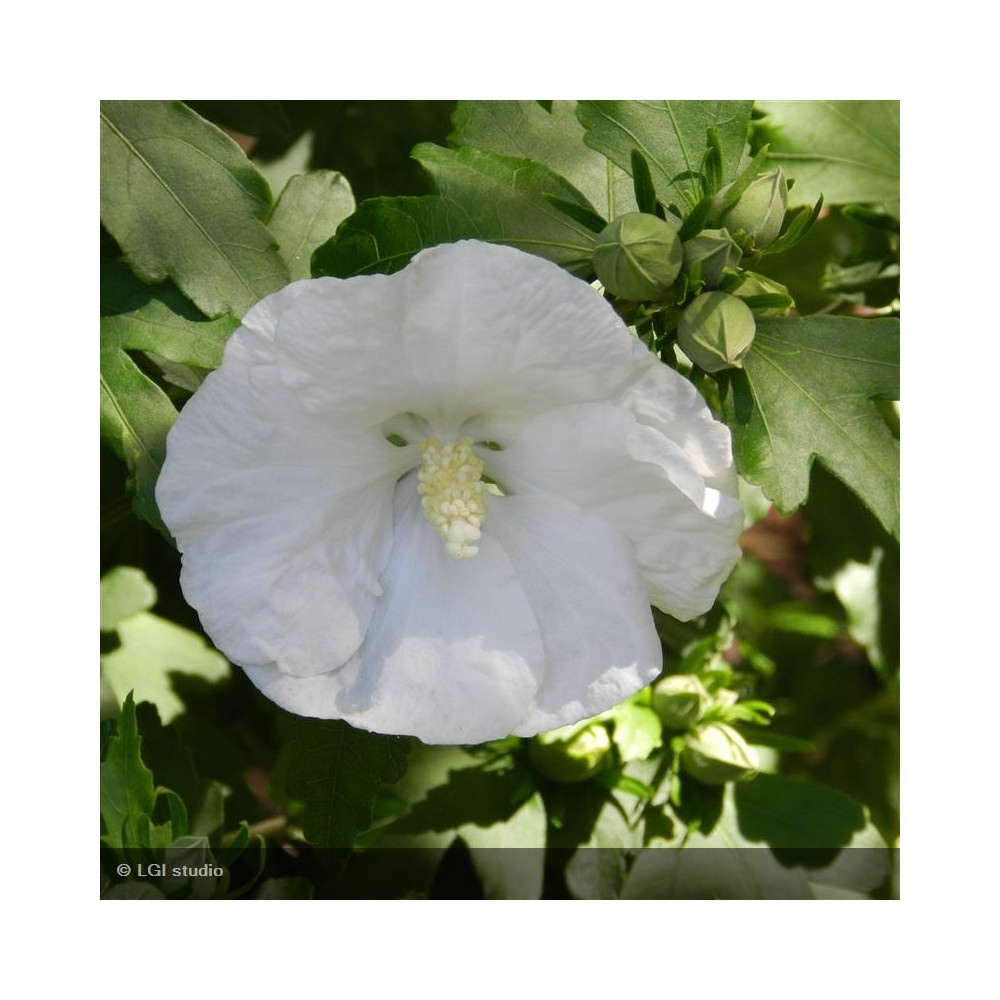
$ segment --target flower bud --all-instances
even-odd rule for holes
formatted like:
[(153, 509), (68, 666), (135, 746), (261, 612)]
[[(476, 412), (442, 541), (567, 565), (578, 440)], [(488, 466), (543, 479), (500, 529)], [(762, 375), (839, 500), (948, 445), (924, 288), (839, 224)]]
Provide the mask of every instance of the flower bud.
[(717, 372), (729, 367), (742, 367), (742, 359), (749, 351), (755, 335), (755, 322), (752, 312), (744, 302), (732, 295), (720, 292), (709, 292), (698, 296), (687, 306), (681, 317), (677, 331), (678, 343), (689, 359), (707, 372)]
[(668, 728), (681, 730), (693, 727), (710, 704), (710, 699), (700, 680), (692, 675), (672, 675), (664, 678), (654, 686), (652, 694), (653, 707), (663, 724)]
[(532, 763), (543, 775), (557, 782), (570, 783), (585, 781), (599, 770), (612, 745), (607, 729), (602, 725), (595, 723), (581, 729), (577, 726), (565, 727), (539, 736), (529, 744), (529, 757)]
[[(743, 299), (761, 295), (773, 294), (790, 295), (787, 287), (769, 278), (751, 271), (743, 271), (739, 283), (729, 290), (731, 294)], [(788, 312), (788, 307), (776, 307), (757, 310), (756, 315), (765, 318), (775, 318), (785, 316)]]
[(700, 729), (689, 739), (681, 757), (681, 764), (687, 774), (706, 784), (718, 785), (748, 777), (757, 771), (759, 765), (756, 754), (737, 731), (724, 723), (713, 723)]
[(607, 290), (616, 296), (632, 301), (645, 301), (657, 298), (665, 293), (678, 277), (683, 260), (683, 248), (675, 227), (654, 215), (643, 213), (631, 213), (616, 218), (599, 234), (593, 254), (593, 263), (598, 277)]
[[(733, 207), (726, 211), (719, 222), (733, 233), (742, 230), (747, 234), (751, 246), (759, 248), (766, 247), (775, 241), (780, 233), (787, 207), (787, 183), (781, 167), (760, 175), (752, 182)], [(724, 196), (727, 189), (723, 189), (719, 196)]]
[(705, 230), (683, 243), (684, 271), (690, 275), (700, 277), (707, 288), (715, 288), (721, 281), (725, 267), (737, 265), (742, 254), (725, 229)]

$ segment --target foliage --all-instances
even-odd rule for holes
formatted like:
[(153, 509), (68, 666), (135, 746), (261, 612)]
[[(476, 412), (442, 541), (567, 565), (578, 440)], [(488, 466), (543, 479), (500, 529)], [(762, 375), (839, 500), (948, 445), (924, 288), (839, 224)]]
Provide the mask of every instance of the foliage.
[[(898, 108), (897, 102), (371, 102), (115, 102), (102, 104), (101, 375), (102, 499), (102, 895), (106, 898), (480, 897), (485, 898), (865, 898), (895, 894), (891, 852), (898, 842), (899, 540), (899, 278)], [(554, 261), (582, 280), (594, 281), (593, 251), (608, 222), (638, 210), (665, 220), (685, 242), (708, 230), (719, 245), (732, 241), (715, 271), (686, 263), (670, 286), (644, 301), (608, 299), (653, 351), (691, 380), (730, 428), (747, 511), (744, 556), (710, 613), (691, 623), (655, 614), (668, 677), (610, 711), (548, 741), (507, 740), (478, 747), (434, 747), (286, 714), (269, 703), (211, 647), (179, 589), (180, 562), (156, 508), (154, 489), (176, 413), (221, 360), (228, 336), (255, 301), (295, 279), (395, 272), (426, 247), (467, 237), (508, 244)], [(748, 354), (705, 371), (677, 346), (677, 329), (688, 305), (707, 291), (744, 300), (756, 328)], [(755, 239), (754, 213), (785, 220), (776, 240)], [(789, 185), (759, 183), (778, 166)]]

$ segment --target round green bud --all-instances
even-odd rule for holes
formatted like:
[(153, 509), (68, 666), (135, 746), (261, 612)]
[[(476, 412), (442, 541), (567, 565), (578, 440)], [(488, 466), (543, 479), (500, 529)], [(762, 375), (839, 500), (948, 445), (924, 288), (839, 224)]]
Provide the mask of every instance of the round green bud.
[(710, 704), (710, 699), (700, 680), (692, 675), (673, 675), (664, 678), (655, 685), (652, 692), (652, 704), (662, 723), (668, 728), (681, 730), (693, 727)]
[(752, 312), (744, 302), (732, 295), (715, 291), (697, 296), (686, 308), (680, 319), (677, 332), (679, 346), (691, 361), (707, 372), (717, 372), (729, 367), (742, 367), (742, 360), (752, 345), (756, 327)]
[(684, 271), (694, 278), (700, 278), (708, 288), (715, 288), (722, 279), (725, 267), (735, 267), (743, 254), (732, 240), (726, 228), (718, 230), (704, 230), (696, 236), (683, 243)]
[(737, 731), (724, 723), (714, 723), (701, 728), (689, 739), (681, 755), (681, 764), (686, 773), (705, 784), (718, 785), (748, 777), (756, 772), (759, 766), (756, 754)]
[[(790, 295), (787, 287), (769, 278), (751, 271), (744, 271), (738, 284), (729, 289), (730, 293), (741, 299), (749, 298), (760, 295), (775, 294)], [(756, 315), (763, 318), (777, 318), (787, 315), (789, 307), (775, 307), (771, 308), (757, 309)]]
[(595, 723), (581, 729), (577, 726), (564, 727), (537, 737), (529, 743), (529, 758), (538, 771), (554, 781), (565, 783), (584, 782), (600, 769), (612, 746), (608, 730), (602, 725)]
[(662, 296), (676, 280), (683, 262), (683, 249), (676, 227), (654, 215), (643, 213), (632, 213), (617, 217), (599, 234), (593, 254), (593, 264), (599, 279), (606, 289), (616, 296), (632, 301), (648, 301)]
[[(787, 183), (781, 167), (760, 175), (752, 182), (733, 207), (721, 216), (720, 223), (734, 233), (741, 230), (747, 234), (750, 246), (761, 248), (768, 246), (776, 240), (781, 230), (787, 208)], [(726, 188), (719, 194), (724, 197)]]

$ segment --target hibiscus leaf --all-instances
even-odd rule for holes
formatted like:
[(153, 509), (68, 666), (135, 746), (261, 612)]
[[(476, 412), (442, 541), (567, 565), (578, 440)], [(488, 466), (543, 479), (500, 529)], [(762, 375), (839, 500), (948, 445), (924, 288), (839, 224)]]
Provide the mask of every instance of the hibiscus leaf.
[(356, 729), (343, 722), (298, 718), (293, 721), (292, 736), (288, 746), (288, 791), (304, 802), (303, 830), (306, 838), (313, 846), (347, 848), (352, 846), (358, 834), (371, 825), (374, 800), (382, 786), (399, 780), (405, 771), (411, 742), (406, 738), (385, 736)]
[(407, 197), (369, 199), (361, 203), (356, 212), (341, 224), (335, 236), (319, 247), (312, 256), (312, 272), (314, 276), (350, 277), (361, 274), (392, 273), (403, 268), (418, 251), (438, 244), (482, 236), (478, 228), (465, 210), (448, 199), (439, 196)]
[(102, 576), (100, 583), (100, 628), (103, 633), (115, 630), (121, 621), (150, 608), (155, 604), (157, 596), (156, 589), (140, 569), (126, 566), (118, 566)]
[(884, 203), (898, 216), (899, 194), (899, 101), (765, 101), (757, 103), (766, 116), (754, 125), (755, 136), (770, 145), (768, 160), (780, 166), (795, 183), (789, 190), (790, 206), (813, 205), (821, 195), (827, 205)]
[(803, 503), (808, 495), (810, 465), (815, 457), (855, 492), (891, 533), (899, 534), (899, 447), (872, 400), (899, 398), (899, 324), (894, 318), (864, 319), (836, 316), (809, 317), (758, 321), (756, 337), (742, 371), (732, 370), (723, 379), (723, 410), (732, 431), (738, 471), (749, 481), (760, 486), (782, 513), (789, 513)]
[(102, 287), (107, 287), (105, 312), (122, 309), (101, 317), (101, 438), (127, 463), (137, 514), (170, 538), (156, 507), (154, 489), (165, 454), (166, 435), (178, 414), (166, 393), (140, 369), (128, 351), (151, 352), (177, 364), (212, 370), (220, 364), (224, 345), (238, 321), (228, 316), (208, 322), (171, 286), (141, 287), (124, 268), (113, 263), (102, 272)]
[(292, 281), (311, 277), (310, 262), (314, 250), (332, 237), (340, 223), (355, 210), (355, 205), (350, 186), (342, 174), (329, 170), (319, 170), (290, 178), (278, 199), (268, 224), (279, 245), (279, 252), (287, 265)]
[(718, 819), (702, 831), (692, 833), (681, 847), (651, 847), (642, 851), (625, 880), (622, 898), (814, 898), (819, 886), (866, 894), (881, 887), (889, 875), (890, 853), (862, 805), (837, 790), (762, 773), (750, 781), (726, 786)]
[(144, 838), (140, 828), (147, 828), (156, 802), (153, 775), (143, 762), (141, 754), (141, 738), (138, 731), (134, 697), (130, 693), (125, 699), (115, 732), (108, 743), (105, 757), (100, 764), (100, 810), (105, 831), (102, 840), (111, 847), (137, 846)]
[(485, 241), (505, 244), (546, 258), (585, 278), (592, 273), (591, 257), (596, 240), (592, 230), (553, 205), (547, 196), (565, 201), (593, 213), (593, 206), (572, 185), (540, 163), (471, 149), (448, 150), (431, 144), (419, 144), (411, 154), (431, 175), (440, 194), (463, 207)]
[(448, 140), (456, 145), (473, 147), (481, 151), (529, 159), (542, 164), (571, 183), (605, 219), (636, 210), (633, 188), (627, 173), (584, 142), (584, 128), (576, 116), (574, 101), (553, 101), (548, 111), (536, 101), (459, 101), (452, 120), (454, 129)]
[(673, 203), (686, 212), (700, 202), (702, 193), (694, 175), (699, 171), (707, 146), (709, 128), (714, 129), (721, 160), (721, 175), (723, 184), (734, 176), (743, 157), (752, 101), (579, 101), (576, 113), (586, 131), (586, 142), (630, 174), (632, 151), (639, 151), (647, 163), (660, 201), (665, 205)]
[(145, 281), (158, 282), (170, 277), (209, 317), (229, 313), (241, 317), (258, 299), (288, 283), (288, 269), (278, 253), (274, 238), (260, 219), (271, 207), (267, 184), (233, 141), (178, 101), (106, 101), (101, 104), (101, 219), (136, 271)]

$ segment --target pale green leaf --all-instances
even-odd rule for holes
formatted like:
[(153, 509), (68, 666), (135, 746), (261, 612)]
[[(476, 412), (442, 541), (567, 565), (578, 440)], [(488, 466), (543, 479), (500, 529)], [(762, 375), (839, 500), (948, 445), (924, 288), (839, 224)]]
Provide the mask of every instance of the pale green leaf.
[(102, 577), (100, 583), (100, 631), (109, 632), (115, 630), (121, 621), (150, 608), (154, 605), (157, 597), (156, 590), (141, 570), (133, 567), (119, 566), (111, 570)]
[(350, 186), (342, 174), (328, 170), (319, 170), (291, 178), (280, 195), (268, 224), (279, 245), (279, 251), (288, 268), (292, 281), (311, 277), (310, 261), (314, 250), (333, 236), (339, 224), (354, 211), (355, 205)]
[(767, 116), (754, 127), (760, 139), (770, 145), (769, 160), (781, 166), (795, 184), (789, 192), (789, 205), (813, 205), (822, 194), (825, 204), (834, 205), (853, 203), (884, 204), (898, 217), (900, 160), (899, 139), (900, 106), (898, 101), (762, 101), (757, 105)]

